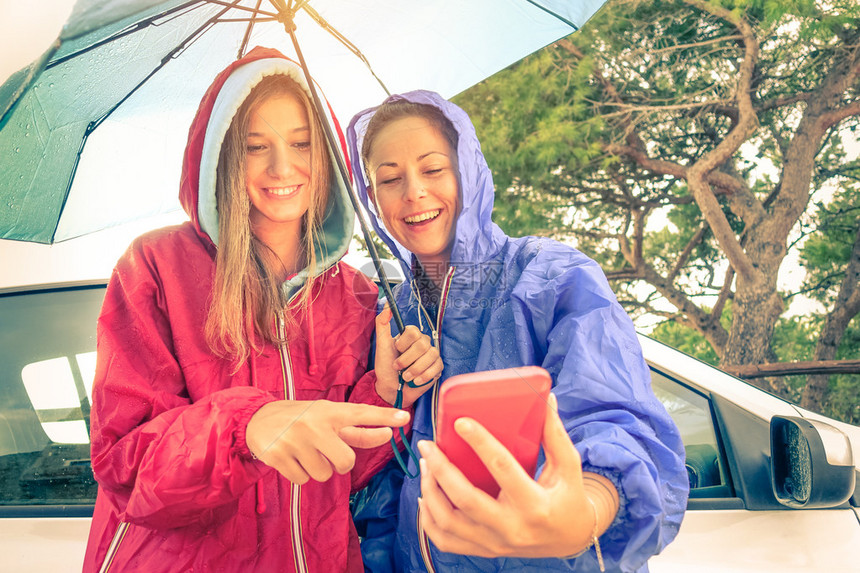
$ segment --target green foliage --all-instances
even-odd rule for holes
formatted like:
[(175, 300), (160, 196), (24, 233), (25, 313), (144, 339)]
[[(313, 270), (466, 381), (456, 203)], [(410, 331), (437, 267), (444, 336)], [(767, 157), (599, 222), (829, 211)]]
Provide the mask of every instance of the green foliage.
[(813, 221), (814, 232), (809, 235), (800, 252), (800, 263), (807, 271), (804, 289), (808, 295), (826, 304), (832, 304), (844, 275), (845, 267), (851, 254), (860, 224), (860, 185), (847, 184), (839, 188), (833, 200), (827, 204), (819, 203)]
[[(371, 238), (378, 254), (381, 259), (395, 259), (389, 249), (376, 234), (371, 234)], [(359, 251), (365, 252), (369, 254), (371, 253), (363, 236), (359, 234), (355, 234), (352, 239), (357, 242)]]
[[(719, 358), (717, 353), (700, 332), (693, 328), (673, 320), (666, 320), (655, 327), (650, 336), (664, 343), (714, 366), (719, 366)], [(727, 327), (732, 321), (732, 304), (729, 300), (721, 312), (720, 323)], [(704, 309), (709, 313), (712, 309)]]
[(719, 360), (717, 355), (713, 348), (699, 332), (692, 328), (673, 321), (666, 321), (657, 326), (650, 335), (657, 340), (714, 366), (718, 366)]
[[(860, 424), (860, 384), (860, 374), (838, 374), (830, 377), (829, 391), (825, 405), (825, 414), (846, 422), (854, 424)], [(844, 360), (853, 359), (860, 359), (860, 322), (856, 316), (846, 329), (837, 352), (836, 358)]]
[[(752, 199), (740, 197), (730, 189), (711, 185), (729, 225), (742, 244), (757, 227), (742, 219), (736, 201), (758, 202), (765, 218), (778, 210), (773, 201), (785, 186), (786, 154), (811, 94), (813, 98), (826, 76), (845, 62), (860, 39), (860, 4), (855, 0), (708, 0), (709, 9), (698, 9), (681, 0), (612, 0), (580, 31), (514, 65), (454, 98), (471, 115), (496, 184), (495, 220), (510, 235), (543, 234), (570, 242), (600, 263), (632, 314), (647, 313), (666, 286), (705, 311), (723, 289), (728, 261), (709, 227), (703, 230), (704, 218), (679, 172), (715, 150), (737, 124), (737, 81), (745, 55), (741, 21), (752, 29), (759, 46), (750, 94), (756, 110), (757, 127), (741, 149), (713, 172), (730, 177), (751, 191)], [(801, 248), (801, 263), (808, 275), (802, 291), (831, 309), (860, 220), (860, 162), (850, 161), (843, 142), (857, 137), (860, 121), (856, 115), (842, 121), (815, 154), (810, 190), (817, 205), (800, 217), (799, 236), (789, 248)], [(776, 325), (772, 340), (762, 343), (784, 361), (811, 357), (824, 316), (802, 318), (783, 317)], [(718, 355), (699, 333), (676, 322), (659, 325), (654, 336), (712, 363)], [(852, 416), (849, 390), (857, 386), (856, 378), (834, 376), (830, 409)], [(806, 378), (791, 377), (786, 386), (789, 394), (799, 395)], [(647, 265), (664, 283), (645, 284), (641, 269)], [(857, 100), (857, 84), (845, 89), (843, 103)], [(731, 325), (731, 312), (720, 320), (727, 331)], [(652, 164), (678, 166), (678, 170), (661, 170)], [(641, 261), (631, 262), (632, 255), (641, 252)], [(688, 315), (681, 322), (694, 324)]]
[(830, 416), (845, 422), (853, 424), (860, 424), (860, 403), (857, 398), (860, 393), (860, 375), (839, 375), (831, 377), (830, 391), (829, 391), (827, 407), (825, 413)]
[[(818, 314), (810, 317), (782, 317), (775, 326), (773, 337), (771, 341), (771, 347), (779, 362), (804, 361), (813, 359), (819, 332), (824, 318)], [(782, 376), (781, 380), (784, 385), (784, 396), (796, 403), (800, 402), (802, 392), (806, 384), (807, 379), (805, 375)]]
[(563, 224), (564, 212), (569, 203), (563, 200), (564, 185), (559, 176), (589, 163), (599, 156), (601, 150), (593, 138), (599, 133), (601, 120), (592, 115), (586, 101), (592, 89), (587, 85), (591, 72), (590, 61), (574, 64), (560, 62), (551, 51), (541, 51), (454, 98), (455, 102), (469, 112), (494, 176), (497, 198), (494, 219), (507, 232), (515, 235), (540, 233), (557, 236), (566, 235)]

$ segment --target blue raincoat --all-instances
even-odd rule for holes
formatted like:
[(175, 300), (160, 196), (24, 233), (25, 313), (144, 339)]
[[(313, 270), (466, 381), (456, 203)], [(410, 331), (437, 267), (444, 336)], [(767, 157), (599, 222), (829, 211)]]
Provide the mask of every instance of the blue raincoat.
[[(526, 365), (540, 365), (550, 372), (561, 418), (583, 460), (583, 469), (606, 476), (617, 486), (622, 503), (617, 518), (599, 540), (608, 571), (647, 571), (646, 560), (676, 537), (689, 495), (683, 446), (676, 426), (651, 390), (649, 373), (631, 321), (614, 296), (600, 267), (579, 251), (549, 239), (535, 237), (509, 238), (491, 220), (495, 186), (470, 120), (464, 111), (432, 92), (418, 91), (395, 97), (439, 107), (459, 132), (458, 153), (462, 208), (451, 255), (451, 268), (443, 288), (437, 321), (444, 372), (440, 383), (457, 374)], [(436, 571), (598, 571), (594, 549), (575, 559), (487, 559), (440, 552), (418, 532), (416, 499), (420, 494), (420, 478), (411, 479), (391, 464), (356, 505), (355, 519), (364, 537), (362, 548), (366, 568), (372, 571), (425, 571), (424, 552), (429, 551)], [(409, 283), (414, 279), (410, 253), (386, 232), (369, 198), (359, 151), (372, 109), (353, 117), (347, 136), (359, 193), (379, 235), (400, 260), (407, 280), (394, 291), (405, 322), (418, 325), (429, 334), (428, 320), (419, 317), (418, 298)], [(434, 438), (434, 396), (428, 392), (416, 403), (411, 442), (414, 451), (419, 440)], [(418, 473), (411, 461), (410, 473)]]

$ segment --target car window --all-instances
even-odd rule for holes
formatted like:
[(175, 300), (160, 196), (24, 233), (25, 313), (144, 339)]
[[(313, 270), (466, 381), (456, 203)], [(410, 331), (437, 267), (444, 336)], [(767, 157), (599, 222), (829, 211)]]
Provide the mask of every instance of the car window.
[(691, 489), (690, 497), (726, 497), (731, 495), (724, 461), (718, 441), (710, 402), (708, 398), (686, 387), (652, 368), (652, 387), (657, 397), (663, 404), (678, 427), (685, 447), (686, 457), (686, 466)]
[(105, 288), (101, 286), (53, 289), (22, 293), (3, 293), (0, 297), (0, 506), (62, 506), (94, 503), (96, 492), (90, 461), (89, 423), (91, 388), (95, 367), (96, 323)]

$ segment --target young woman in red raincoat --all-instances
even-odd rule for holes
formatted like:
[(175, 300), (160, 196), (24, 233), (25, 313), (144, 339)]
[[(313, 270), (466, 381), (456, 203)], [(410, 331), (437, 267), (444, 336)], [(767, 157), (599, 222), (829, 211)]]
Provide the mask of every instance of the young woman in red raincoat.
[[(399, 371), (421, 383), (437, 377), (443, 368), (437, 352), (413, 326), (394, 341), (389, 335), (387, 310), (375, 320), (376, 286), (340, 260), (352, 238), (353, 216), (344, 185), (332, 171), (330, 155), (340, 151), (327, 148), (300, 69), (274, 50), (257, 48), (220, 74), (205, 95), (190, 130), (179, 195), (191, 222), (151, 232), (137, 239), (119, 261), (110, 280), (98, 327), (98, 359), (92, 409), (92, 463), (99, 489), (83, 571), (191, 572), (363, 571), (357, 540), (347, 501), (391, 457), (391, 429), (408, 423), (408, 414), (392, 407)], [(378, 334), (374, 371), (366, 372), (374, 323)], [(427, 387), (406, 394), (406, 407)]]

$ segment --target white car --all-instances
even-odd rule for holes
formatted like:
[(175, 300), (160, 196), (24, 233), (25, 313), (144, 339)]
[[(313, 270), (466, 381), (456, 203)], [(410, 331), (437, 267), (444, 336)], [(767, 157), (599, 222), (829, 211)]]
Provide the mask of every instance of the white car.
[[(860, 491), (856, 487), (860, 449), (860, 428), (835, 421), (801, 409), (654, 340), (640, 336), (644, 354), (652, 370), (653, 388), (680, 428), (687, 451), (691, 496), (679, 536), (663, 553), (650, 560), (651, 572), (711, 571), (860, 571), (860, 563), (853, 548), (860, 547)], [(97, 487), (90, 469), (88, 415), (94, 369), (96, 320), (104, 294), (105, 280), (95, 282), (0, 290), (0, 552), (3, 571), (58, 573), (80, 571)]]

